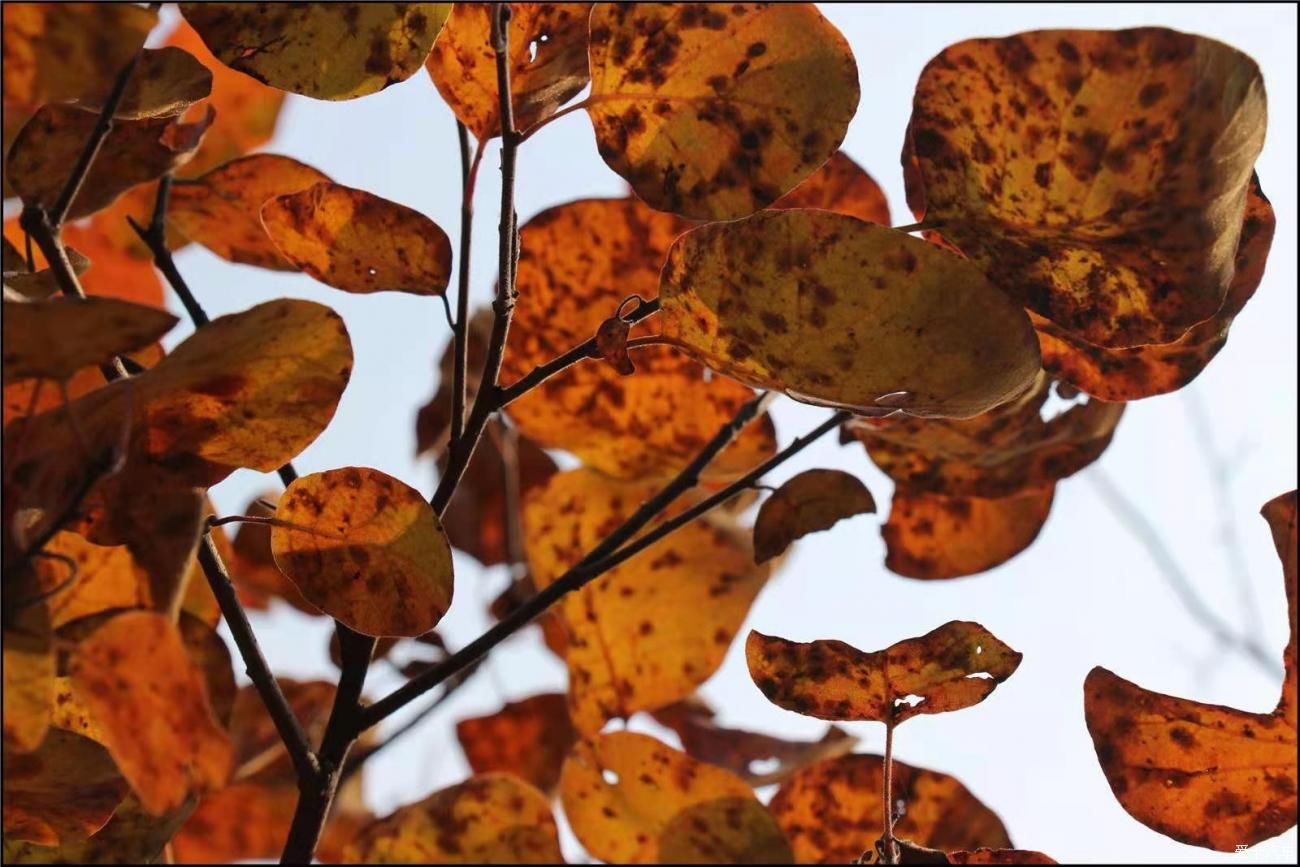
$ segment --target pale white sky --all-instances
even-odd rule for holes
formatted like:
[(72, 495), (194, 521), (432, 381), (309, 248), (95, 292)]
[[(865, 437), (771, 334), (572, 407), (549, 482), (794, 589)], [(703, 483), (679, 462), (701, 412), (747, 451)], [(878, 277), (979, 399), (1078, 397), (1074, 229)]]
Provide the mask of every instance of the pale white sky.
[[(885, 572), (877, 516), (862, 516), (802, 542), (755, 604), (747, 626), (799, 640), (834, 637), (873, 650), (955, 619), (977, 620), (1026, 655), (1020, 670), (985, 703), (956, 714), (917, 718), (898, 732), (896, 754), (908, 763), (954, 774), (1003, 818), (1017, 846), (1044, 851), (1063, 862), (1293, 862), (1296, 831), (1237, 855), (1222, 855), (1172, 842), (1128, 818), (1109, 792), (1084, 725), (1081, 682), (1092, 665), (1102, 664), (1148, 688), (1251, 710), (1272, 710), (1280, 680), (1223, 651), (1187, 613), (1148, 556), (1105, 507), (1088, 471), (1060, 484), (1051, 517), (1035, 545), (1008, 564), (977, 578), (921, 584)], [(916, 78), (925, 61), (953, 41), (1039, 28), (1163, 25), (1219, 38), (1251, 54), (1263, 69), (1269, 98), (1270, 128), (1258, 172), (1277, 213), (1278, 231), (1263, 285), (1233, 327), (1228, 346), (1191, 388), (1131, 406), (1099, 467), (1146, 513), (1212, 610), (1280, 652), (1288, 634), (1280, 569), (1258, 509), (1267, 499), (1296, 486), (1296, 8), (1292, 5), (824, 5), (856, 51), (863, 100), (843, 147), (884, 186), (897, 223), (908, 223), (898, 157)], [(211, 315), (241, 310), (275, 296), (307, 297), (333, 306), (347, 321), (356, 353), (355, 371), (332, 426), (294, 463), (304, 473), (346, 465), (373, 466), (430, 493), (434, 469), (414, 459), (414, 413), (433, 391), (435, 364), (449, 335), (439, 300), (402, 295), (352, 296), (323, 287), (309, 278), (226, 264), (203, 250), (190, 249), (177, 262)], [(341, 104), (290, 97), (272, 150), (310, 163), (339, 181), (417, 208), (456, 236), (459, 175), (453, 117), (423, 73), (380, 94)], [(490, 666), (418, 731), (370, 765), (366, 796), (381, 814), (461, 779), (467, 771), (452, 728), (456, 718), (492, 712), (505, 701), (564, 687), (564, 673), (530, 629), (492, 654)], [(598, 158), (585, 114), (575, 113), (530, 140), (520, 157), (518, 203), (521, 221), (554, 204), (582, 197), (621, 194), (626, 187)], [(824, 724), (777, 709), (752, 686), (739, 642), (704, 691), (727, 722), (773, 733), (817, 735)], [(299, 677), (335, 677), (325, 653), (330, 627), (281, 607), (253, 622), (276, 671)], [(468, 642), (487, 625), (483, 609), (507, 578), (458, 555), (455, 604), (440, 629), (454, 647)], [(481, 171), (473, 262), (475, 299), (488, 299), (494, 278), (498, 156), (492, 148)], [(858, 447), (841, 447), (829, 436), (781, 469), (778, 479), (817, 465), (859, 473), (884, 507), (891, 487)], [(241, 472), (212, 491), (219, 510), (232, 514), (276, 478)], [(1233, 469), (1226, 494), (1215, 486), (1192, 424), (1199, 410)], [(783, 400), (773, 410), (783, 443), (817, 423), (828, 411)], [(875, 724), (849, 724), (865, 750), (881, 750), (884, 730)], [(1235, 519), (1243, 568), (1238, 570), (1222, 537), (1227, 517)], [(367, 692), (376, 698), (396, 684), (377, 666)], [(1243, 581), (1259, 607), (1257, 621), (1243, 607)]]

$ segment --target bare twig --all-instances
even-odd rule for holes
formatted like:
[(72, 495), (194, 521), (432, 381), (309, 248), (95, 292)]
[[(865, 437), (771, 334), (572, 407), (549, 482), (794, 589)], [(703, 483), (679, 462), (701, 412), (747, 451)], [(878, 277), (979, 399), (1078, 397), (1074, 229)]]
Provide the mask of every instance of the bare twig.
[(458, 120), (457, 127), (462, 174), (462, 193), (458, 267), (457, 312), (453, 327), (453, 403), (451, 421), (451, 438), (453, 442), (463, 436), (467, 387), (470, 265), (473, 215), (473, 198), (477, 174), (483, 152), (482, 141), (476, 142), (471, 158), (467, 127)]

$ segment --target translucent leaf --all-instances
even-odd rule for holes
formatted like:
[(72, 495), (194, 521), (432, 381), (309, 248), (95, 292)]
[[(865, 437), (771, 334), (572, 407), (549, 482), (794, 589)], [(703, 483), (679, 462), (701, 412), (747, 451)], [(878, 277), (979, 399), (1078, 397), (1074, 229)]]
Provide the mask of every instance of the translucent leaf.
[(545, 693), (507, 704), (500, 710), (487, 716), (463, 718), (456, 725), (456, 734), (473, 773), (507, 772), (523, 779), (544, 792), (552, 792), (558, 783), (561, 767), (575, 739), (575, 734), (569, 718), (565, 695), (557, 693)]
[[(7, 301), (18, 301), (23, 299), (31, 301), (48, 299), (60, 291), (59, 281), (54, 271), (48, 267), (32, 272), (27, 269), (24, 257), (15, 250), (13, 254), (17, 256), (16, 269), (11, 269), (10, 263), (6, 262), (3, 280), (6, 291)], [(85, 273), (91, 264), (89, 259), (72, 247), (65, 247), (66, 256), (74, 274), (79, 277)], [(9, 248), (9, 242), (5, 238), (5, 247)], [(20, 295), (21, 299), (14, 297), (13, 293)]]
[(860, 409), (896, 407), (914, 415), (964, 418), (979, 414), (1016, 395), (1032, 381), (1041, 364), (1030, 321), (971, 264), (920, 239), (844, 215), (816, 210), (765, 211), (741, 221), (703, 225), (676, 240), (661, 275), (663, 335), (712, 368), (754, 387), (778, 389), (804, 402)]
[(53, 846), (87, 837), (105, 825), (128, 792), (128, 786), (107, 751), (94, 741), (62, 729), (50, 729), (39, 748), (33, 752), (17, 754), (6, 751), (4, 759), (3, 790), (4, 800), (3, 822), (5, 839), (26, 841), (44, 846)]
[(3, 738), (6, 778), (10, 757), (16, 752), (27, 753), (40, 747), (49, 728), (55, 689), (55, 654), (49, 613), (43, 604), (29, 604), (20, 610), (14, 610), (32, 595), (30, 586), (7, 580), (5, 589), (6, 607), (3, 634)]
[(780, 198), (835, 153), (858, 106), (858, 69), (845, 38), (810, 4), (691, 4), (686, 6), (601, 3), (591, 14), (590, 51), (592, 88), (588, 108), (602, 158), (652, 207), (697, 219), (724, 220), (746, 216)]
[(182, 14), (221, 62), (270, 86), (319, 99), (344, 100), (369, 95), (411, 77), (423, 64), (450, 11), (451, 3), (341, 3), (294, 5), (288, 4), (182, 3)]
[[(170, 46), (157, 49), (146, 49), (131, 76), (114, 116), (117, 119), (136, 120), (156, 117), (174, 117), (182, 114), (194, 104), (209, 97), (212, 89), (213, 74), (197, 59), (181, 48)], [(116, 77), (115, 73), (99, 83), (103, 92), (83, 95), (74, 101), (78, 106), (96, 112), (102, 111), (110, 88)]]
[(88, 298), (58, 297), (37, 301), (15, 302), (5, 300), (3, 310), (3, 373), (6, 381), (34, 378), (67, 379), (80, 368), (109, 363), (114, 357), (151, 345), (176, 324), (177, 318), (166, 311), (109, 298)]
[(117, 808), (107, 824), (87, 839), (72, 839), (54, 849), (29, 843), (15, 843), (8, 839), (4, 840), (4, 859), (6, 863), (43, 864), (112, 864), (135, 865), (157, 863), (177, 829), (193, 809), (194, 801), (192, 797), (180, 806), (158, 817), (145, 812), (136, 797), (128, 795)]
[(445, 233), (427, 217), (409, 208), (359, 190), (324, 181), (298, 192), (273, 199), (262, 206), (262, 223), (275, 246), (289, 263), (328, 285), (350, 292), (399, 291), (422, 295), (440, 295), (446, 290), (451, 268), (451, 245)]
[(831, 720), (868, 720), (899, 724), (918, 714), (931, 714), (959, 710), (979, 703), (1015, 671), (1023, 657), (975, 622), (952, 621), (918, 638), (903, 640), (884, 650), (866, 653), (840, 641), (827, 640), (799, 643), (751, 631), (745, 649), (752, 679), (767, 698), (780, 707), (808, 716)]
[(860, 166), (842, 151), (837, 151), (809, 177), (770, 206), (771, 209), (822, 209), (852, 216), (864, 221), (887, 226), (891, 224), (890, 213), (884, 193), (874, 179)]
[(755, 561), (762, 563), (782, 553), (797, 539), (811, 533), (829, 529), (842, 519), (875, 511), (874, 499), (860, 480), (850, 474), (837, 470), (815, 469), (802, 472), (786, 481), (760, 508), (754, 528)]
[(451, 550), (436, 514), (418, 491), (378, 470), (350, 467), (300, 477), (282, 494), (276, 514), (278, 521), (270, 535), (275, 562), (310, 602), (358, 632), (369, 635), (419, 636), (433, 628), (450, 607), (453, 588)]
[[(260, 523), (242, 523), (236, 531), (231, 546), (231, 556), (226, 562), (244, 605), (253, 608), (266, 608), (270, 598), (280, 598), (296, 609), (308, 615), (319, 616), (321, 610), (304, 599), (300, 591), (275, 563), (271, 545), (271, 527)], [(275, 503), (280, 496), (279, 492), (268, 492), (248, 503), (242, 514), (258, 517), (272, 517), (276, 512), (263, 506), (259, 500)]]

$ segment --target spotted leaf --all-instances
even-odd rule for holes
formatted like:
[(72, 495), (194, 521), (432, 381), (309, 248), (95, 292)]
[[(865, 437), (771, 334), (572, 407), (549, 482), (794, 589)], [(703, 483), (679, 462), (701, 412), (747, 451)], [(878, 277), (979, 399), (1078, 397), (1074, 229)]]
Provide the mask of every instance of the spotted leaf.
[(502, 772), (511, 773), (545, 792), (553, 791), (558, 782), (562, 765), (576, 737), (570, 720), (565, 695), (556, 693), (546, 693), (509, 703), (492, 715), (462, 718), (456, 725), (456, 735), (474, 773)]
[(176, 324), (178, 318), (165, 311), (116, 299), (58, 297), (38, 301), (4, 302), (3, 329), (3, 370), (6, 381), (34, 378), (67, 379), (81, 368), (109, 363), (114, 357), (151, 345)]
[(854, 476), (839, 470), (812, 469), (801, 473), (786, 481), (760, 508), (754, 528), (755, 561), (762, 563), (782, 553), (797, 539), (811, 533), (829, 529), (842, 519), (875, 511), (874, 499), (863, 483)]

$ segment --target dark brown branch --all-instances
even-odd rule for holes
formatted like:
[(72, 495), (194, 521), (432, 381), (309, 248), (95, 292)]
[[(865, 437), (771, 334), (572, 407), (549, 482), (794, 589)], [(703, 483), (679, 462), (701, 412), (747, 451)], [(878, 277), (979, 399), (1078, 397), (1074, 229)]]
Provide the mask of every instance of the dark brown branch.
[(470, 263), (472, 241), (473, 197), (477, 174), (483, 152), (482, 143), (477, 141), (471, 158), (468, 130), (458, 119), (457, 127), (462, 175), (462, 193), (458, 267), (457, 312), (453, 325), (453, 399), (451, 422), (451, 438), (453, 442), (463, 436), (467, 387)]

